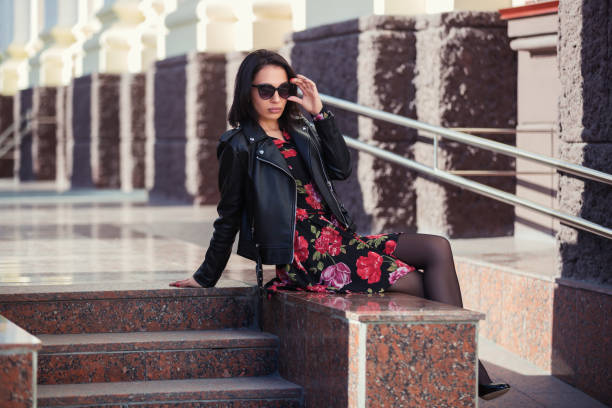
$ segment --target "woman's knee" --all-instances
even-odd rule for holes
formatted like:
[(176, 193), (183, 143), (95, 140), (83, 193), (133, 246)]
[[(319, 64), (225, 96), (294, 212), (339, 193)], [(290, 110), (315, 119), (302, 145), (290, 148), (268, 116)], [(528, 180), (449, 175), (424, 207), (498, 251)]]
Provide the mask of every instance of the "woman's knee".
[(415, 270), (402, 277), (387, 289), (388, 291), (392, 291), (405, 293), (414, 296), (421, 297), (425, 296), (424, 286), (422, 274)]
[(427, 243), (428, 253), (428, 257), (430, 262), (436, 262), (441, 260), (445, 260), (452, 259), (452, 251), (450, 243), (445, 237), (436, 235), (425, 235), (425, 239)]

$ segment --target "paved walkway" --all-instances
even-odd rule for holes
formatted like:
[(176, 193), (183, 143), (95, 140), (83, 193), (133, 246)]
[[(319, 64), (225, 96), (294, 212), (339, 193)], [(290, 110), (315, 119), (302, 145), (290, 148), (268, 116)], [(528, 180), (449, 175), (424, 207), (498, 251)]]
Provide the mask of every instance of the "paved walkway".
[[(8, 180), (0, 180), (0, 287), (31, 285), (104, 284), (112, 286), (142, 282), (144, 287), (153, 282), (159, 283), (189, 276), (202, 260), (212, 232), (212, 224), (216, 215), (215, 207), (171, 206), (150, 206), (146, 204), (146, 194), (142, 191), (127, 193), (115, 191), (87, 190), (56, 193), (51, 183), (30, 183), (17, 186)], [(490, 402), (480, 401), (480, 407), (572, 407), (606, 407), (588, 396), (484, 338), (479, 338), (479, 352), (494, 379), (511, 383), (514, 387), (506, 396)], [(493, 245), (474, 240), (473, 245), (465, 240), (453, 243), (456, 252), (464, 256), (490, 257), (502, 253), (499, 248), (508, 247), (506, 240)], [(255, 284), (254, 263), (232, 254), (225, 277)], [(264, 268), (265, 280), (273, 275), (273, 265)], [(487, 254), (477, 251), (478, 247), (494, 251)], [(520, 264), (522, 258), (514, 256), (514, 261)], [(534, 256), (532, 247), (526, 256)]]

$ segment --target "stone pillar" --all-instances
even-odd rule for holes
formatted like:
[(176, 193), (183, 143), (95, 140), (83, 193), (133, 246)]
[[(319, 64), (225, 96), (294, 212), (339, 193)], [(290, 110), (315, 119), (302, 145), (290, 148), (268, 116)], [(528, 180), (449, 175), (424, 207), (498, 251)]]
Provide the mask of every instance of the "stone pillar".
[(279, 0), (272, 2), (265, 0), (253, 0), (253, 21), (252, 25), (253, 33), (253, 49), (265, 48), (268, 49), (277, 49), (282, 46), (284, 37), (292, 31), (292, 8), (290, 2)]
[[(557, 238), (560, 273), (559, 286), (555, 292), (555, 316), (553, 332), (553, 373), (606, 404), (612, 404), (612, 394), (608, 385), (612, 382), (612, 371), (610, 367), (610, 311), (612, 307), (612, 293), (609, 288), (612, 283), (612, 241), (561, 224)], [(578, 164), (612, 174), (612, 68), (612, 8), (608, 2), (561, 0), (559, 4), (559, 28), (558, 63), (561, 88), (559, 102), (560, 158)], [(560, 172), (558, 196), (560, 210), (612, 228), (610, 206), (612, 199), (612, 187), (606, 184), (588, 181)]]
[(83, 74), (89, 74), (95, 72), (109, 73), (138, 72), (142, 71), (142, 47), (140, 25), (145, 19), (140, 9), (138, 0), (106, 0), (103, 6), (96, 14), (102, 25), (101, 29), (93, 34), (91, 38), (83, 44), (84, 53), (83, 67)]
[[(14, 96), (8, 96), (0, 95), (0, 135), (13, 124), (13, 110)], [(0, 157), (0, 178), (9, 178), (13, 177), (14, 157), (14, 150), (8, 151), (4, 156)], [(7, 143), (8, 141), (3, 142)]]
[(120, 88), (120, 163), (121, 188), (125, 191), (131, 191), (135, 189), (145, 188), (145, 145), (146, 141), (145, 124), (146, 109), (145, 96), (145, 74), (128, 74), (121, 75)]
[[(504, 24), (491, 13), (448, 13), (443, 15), (407, 17), (373, 16), (315, 28), (293, 34), (292, 41), (283, 50), (297, 70), (315, 81), (321, 92), (430, 123), (445, 126), (507, 127), (514, 124), (515, 111), (514, 92), (516, 70), (514, 57), (508, 45)], [(423, 230), (453, 236), (508, 234), (512, 231), (513, 209), (464, 191), (422, 178), (404, 168), (353, 150), (354, 174), (348, 181), (337, 183), (338, 191), (361, 232), (373, 233), (392, 230), (409, 231)], [(424, 135), (417, 137), (416, 131), (388, 124), (336, 110), (339, 127), (344, 134), (369, 142), (426, 164), (431, 164), (433, 154), (431, 139)], [(446, 143), (440, 146), (441, 163), (447, 169), (512, 169), (512, 160)], [(506, 179), (494, 180), (496, 185), (513, 191), (514, 184)], [(479, 221), (474, 218), (486, 218), (491, 225)], [(482, 216), (483, 208), (490, 217)]]
[(78, 21), (79, 4), (77, 0), (62, 0), (60, 1), (49, 1), (45, 3), (44, 12), (45, 16), (43, 29), (40, 36), (43, 45), (39, 52), (30, 59), (30, 86), (58, 86), (67, 85), (72, 78), (73, 68), (73, 51), (72, 46), (77, 39), (73, 30)]
[[(497, 13), (458, 12), (428, 16), (421, 19), (421, 27), (417, 35), (416, 56), (415, 101), (418, 120), (443, 127), (476, 127), (513, 128), (516, 123), (516, 57), (509, 46), (505, 22), (499, 20)], [(454, 238), (513, 235), (514, 207), (420, 175), (416, 185), (417, 197), (416, 214), (419, 231), (442, 234)], [(474, 170), (514, 170), (514, 160), (509, 157), (441, 139), (438, 149), (438, 168), (449, 171)], [(432, 138), (421, 134), (414, 153), (418, 162), (433, 166), (433, 149)], [(494, 176), (471, 177), (477, 181), (511, 193), (515, 191), (515, 178)], [(479, 135), (490, 139), (514, 144), (514, 138)]]
[(56, 98), (57, 88), (53, 87), (33, 87), (32, 128), (32, 149), (33, 171), (36, 180), (54, 180), (56, 175)]
[(14, 172), (15, 178), (19, 181), (29, 181), (34, 180), (34, 176), (32, 152), (32, 129), (31, 124), (25, 118), (32, 113), (32, 97), (33, 89), (30, 88), (19, 91), (15, 96), (15, 100), (13, 113), (14, 121), (18, 124), (14, 131), (18, 142), (15, 148), (15, 153)]
[(66, 90), (66, 164), (67, 172), (66, 177), (69, 188), (93, 188), (91, 162), (91, 76), (85, 76), (83, 77), (75, 78)]
[(216, 148), (219, 136), (225, 131), (227, 114), (225, 104), (217, 102), (226, 100), (225, 67), (226, 60), (224, 54), (205, 53), (192, 53), (184, 56), (174, 57), (156, 63), (154, 82), (154, 137), (152, 153), (153, 159), (153, 170), (150, 197), (154, 200), (166, 200), (207, 204), (217, 204), (218, 198)]
[(99, 188), (120, 188), (120, 150), (119, 141), (120, 129), (119, 106), (119, 90), (120, 76), (113, 74), (92, 74), (90, 83), (91, 89), (91, 158), (92, 180), (95, 186)]
[(119, 164), (120, 160), (119, 145), (119, 88), (120, 76), (112, 74), (96, 74), (76, 78), (68, 89), (68, 119), (69, 123), (67, 135), (68, 167), (70, 186), (76, 188), (81, 187), (120, 188), (120, 181)]

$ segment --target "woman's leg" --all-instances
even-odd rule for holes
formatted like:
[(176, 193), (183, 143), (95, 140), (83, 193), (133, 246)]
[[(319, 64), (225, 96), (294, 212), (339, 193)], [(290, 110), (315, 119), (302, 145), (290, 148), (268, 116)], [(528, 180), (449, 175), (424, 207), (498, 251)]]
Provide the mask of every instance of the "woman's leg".
[[(402, 292), (459, 307), (463, 307), (461, 293), (454, 265), (452, 251), (448, 240), (439, 236), (423, 234), (410, 234), (404, 233), (399, 236), (394, 255), (406, 263), (424, 271), (423, 275), (418, 272), (410, 273), (397, 281), (389, 290)], [(489, 384), (491, 381), (484, 367), (479, 360), (479, 384)]]

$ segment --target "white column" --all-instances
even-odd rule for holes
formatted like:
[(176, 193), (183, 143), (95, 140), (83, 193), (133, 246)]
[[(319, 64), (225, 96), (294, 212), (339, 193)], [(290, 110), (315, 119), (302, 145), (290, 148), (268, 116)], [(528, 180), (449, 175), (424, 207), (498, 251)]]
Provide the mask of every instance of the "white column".
[(165, 40), (168, 31), (164, 24), (165, 17), (171, 12), (175, 10), (177, 5), (177, 0), (143, 0), (140, 5), (140, 9), (145, 18), (141, 28), (141, 57), (143, 69), (146, 70), (157, 60), (164, 59), (166, 55)]
[(96, 14), (102, 25), (101, 29), (82, 45), (85, 52), (83, 64), (83, 74), (95, 72), (105, 73), (142, 72), (142, 45), (139, 26), (145, 19), (140, 9), (138, 0), (105, 0), (103, 7)]
[(30, 60), (30, 82), (32, 86), (56, 86), (67, 85), (72, 78), (73, 66), (72, 45), (77, 40), (72, 28), (78, 23), (78, 0), (48, 0), (45, 4), (45, 21), (43, 30), (40, 36), (43, 43), (42, 49)]
[[(253, 13), (254, 17), (253, 26), (253, 49), (261, 48), (278, 49), (283, 45), (284, 37), (293, 30), (292, 11), (292, 5), (290, 1), (286, 0), (253, 0)], [(320, 14), (326, 8), (318, 10)]]
[(12, 3), (4, 8), (12, 18), (12, 40), (8, 45), (4, 54), (8, 57), (0, 66), (0, 93), (7, 95), (13, 95), (20, 89), (28, 88), (28, 58), (33, 55), (38, 47), (37, 35), (39, 30), (40, 16), (40, 3), (36, 0), (20, 0), (9, 2)]

